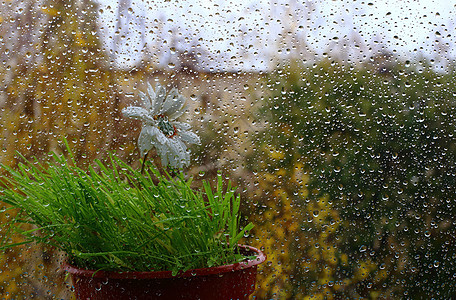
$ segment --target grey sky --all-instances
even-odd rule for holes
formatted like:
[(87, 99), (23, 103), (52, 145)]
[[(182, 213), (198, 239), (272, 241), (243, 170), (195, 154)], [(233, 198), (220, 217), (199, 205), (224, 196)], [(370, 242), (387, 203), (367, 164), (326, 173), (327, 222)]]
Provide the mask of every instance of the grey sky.
[(141, 58), (141, 50), (146, 48), (157, 65), (169, 61), (173, 54), (169, 49), (173, 47), (190, 50), (193, 45), (194, 52), (201, 53), (202, 67), (227, 70), (236, 69), (266, 69), (272, 66), (279, 60), (292, 55), (307, 58), (327, 52), (337, 52), (337, 55), (353, 60), (364, 59), (384, 50), (392, 51), (401, 58), (408, 59), (422, 53), (429, 57), (440, 57), (450, 59), (454, 57), (455, 39), (454, 35), (456, 0), (448, 0), (394, 1), (390, 0), (366, 1), (331, 1), (317, 0), (313, 1), (261, 0), (226, 1), (221, 0), (165, 1), (149, 1), (127, 0), (128, 8), (122, 17), (120, 37), (115, 38), (118, 8), (117, 1), (99, 0), (102, 10), (100, 21), (107, 48), (117, 50), (115, 62), (126, 66), (136, 64)]

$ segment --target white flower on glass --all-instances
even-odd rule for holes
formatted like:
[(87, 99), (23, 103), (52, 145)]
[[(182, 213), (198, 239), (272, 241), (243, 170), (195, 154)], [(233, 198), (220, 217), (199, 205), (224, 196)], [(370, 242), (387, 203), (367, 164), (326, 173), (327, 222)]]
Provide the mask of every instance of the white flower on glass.
[(141, 120), (144, 123), (138, 139), (138, 146), (140, 150), (141, 156), (143, 156), (154, 147), (160, 156), (164, 166), (170, 165), (172, 167), (181, 168), (189, 164), (190, 160), (190, 154), (185, 143), (192, 144), (199, 144), (200, 140), (198, 136), (189, 130), (191, 126), (187, 123), (177, 122), (176, 118), (180, 117), (185, 111), (185, 98), (173, 88), (168, 94), (164, 87), (157, 84), (155, 91), (148, 82), (147, 93), (140, 92), (140, 97), (145, 107), (127, 107), (122, 112), (125, 116)]

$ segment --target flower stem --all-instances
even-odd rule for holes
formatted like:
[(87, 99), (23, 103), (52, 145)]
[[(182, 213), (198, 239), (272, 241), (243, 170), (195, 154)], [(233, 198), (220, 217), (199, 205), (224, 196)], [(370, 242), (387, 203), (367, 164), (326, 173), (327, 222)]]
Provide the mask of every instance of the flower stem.
[(141, 174), (143, 174), (145, 166), (146, 159), (148, 154), (148, 151), (144, 156), (144, 158), (142, 164), (141, 170)]

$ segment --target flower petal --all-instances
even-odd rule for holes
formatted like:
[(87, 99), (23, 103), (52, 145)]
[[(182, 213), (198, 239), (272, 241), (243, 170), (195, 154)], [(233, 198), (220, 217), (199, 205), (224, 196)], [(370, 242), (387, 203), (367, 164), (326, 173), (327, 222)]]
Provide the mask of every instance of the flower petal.
[(175, 88), (173, 88), (167, 95), (159, 114), (164, 114), (171, 108), (175, 98), (177, 98), (177, 92)]
[(179, 111), (183, 106), (185, 102), (185, 98), (183, 96), (179, 95), (176, 89), (172, 89), (168, 96), (167, 97), (165, 103), (164, 103), (161, 111), (160, 114), (165, 114), (171, 118), (172, 119), (173, 119), (175, 114), (178, 113), (183, 114)]
[(149, 151), (154, 147), (158, 149), (158, 147), (163, 145), (167, 145), (168, 142), (166, 137), (159, 129), (154, 126), (149, 125), (145, 125), (142, 129), (140, 135), (138, 139), (138, 146), (140, 150), (142, 156)]
[(169, 147), (171, 152), (176, 155), (180, 155), (181, 150), (182, 151), (181, 147), (175, 142), (177, 140), (170, 138), (168, 142)]
[(156, 85), (155, 93), (156, 97), (155, 98), (151, 112), (152, 115), (156, 115), (160, 114), (161, 109), (165, 100), (166, 92), (165, 88), (163, 87), (159, 84)]
[(138, 139), (138, 147), (140, 151), (140, 155), (143, 156), (149, 151), (151, 150), (154, 145), (154, 137), (149, 130), (150, 126), (144, 126), (142, 129)]
[(143, 94), (144, 96), (144, 98), (142, 98), (143, 102), (144, 102), (147, 109), (151, 112), (152, 112), (155, 105), (156, 99), (156, 94), (150, 83), (147, 83), (147, 94), (140, 92), (140, 98)]
[(168, 165), (169, 164), (168, 155), (170, 152), (168, 145), (164, 144), (157, 144), (156, 147), (157, 153), (160, 157), (162, 162), (162, 164), (164, 167)]
[[(147, 92), (150, 97), (154, 99), (156, 98), (156, 94), (151, 84), (148, 81), (147, 86)], [(157, 87), (159, 86), (158, 84)]]
[(174, 153), (168, 152), (167, 155), (168, 163), (171, 167), (178, 168), (179, 168), (179, 166), (178, 155), (177, 157)]
[(179, 131), (178, 134), (183, 142), (185, 142), (191, 144), (201, 144), (201, 140), (200, 140), (199, 136), (192, 132), (183, 130), (181, 131)]
[(122, 112), (124, 116), (132, 118), (145, 120), (147, 118), (148, 112), (147, 110), (141, 107), (137, 107), (132, 106), (125, 108), (122, 111)]
[[(184, 165), (188, 165), (190, 161), (190, 156), (184, 143), (178, 138), (170, 138), (168, 144), (169, 146), (171, 151), (172, 151), (171, 155), (173, 155), (172, 160), (172, 166), (180, 168), (184, 166)], [(171, 161), (170, 159), (170, 163), (171, 165)]]
[(150, 111), (151, 107), (151, 100), (148, 94), (141, 92), (139, 92), (139, 98), (140, 98), (143, 105), (146, 109)]
[[(181, 168), (190, 163), (190, 154), (185, 143), (196, 144), (200, 144), (200, 138), (194, 133), (188, 130), (192, 127), (188, 124), (174, 121), (174, 119), (182, 115), (185, 111), (185, 98), (179, 94), (177, 90), (173, 89), (167, 94), (165, 88), (157, 83), (155, 91), (148, 82), (146, 93), (140, 92), (139, 95), (143, 103), (145, 108), (137, 107), (128, 107), (122, 111), (126, 116), (143, 120), (143, 126), (138, 141), (138, 146), (142, 156), (144, 155), (154, 147), (155, 147), (162, 160), (164, 166), (169, 165), (177, 168)], [(167, 136), (164, 132), (163, 124), (166, 120), (170, 125), (175, 126), (177, 135)]]
[(191, 128), (191, 127), (192, 126), (187, 123), (173, 121), (173, 122), (170, 123), (175, 126), (178, 129), (183, 130), (187, 130)]
[(154, 127), (153, 128), (156, 133), (155, 134), (155, 138), (158, 143), (162, 145), (166, 145), (168, 143), (168, 139), (170, 139), (164, 135), (158, 128)]
[[(185, 113), (187, 109), (187, 105), (183, 105), (185, 104), (185, 98), (182, 96), (178, 97), (181, 98), (179, 101), (183, 101), (181, 107), (175, 110), (177, 111), (170, 113), (169, 111), (169, 119), (172, 120), (176, 119), (182, 115), (184, 113)], [(170, 110), (171, 111), (173, 108)]]

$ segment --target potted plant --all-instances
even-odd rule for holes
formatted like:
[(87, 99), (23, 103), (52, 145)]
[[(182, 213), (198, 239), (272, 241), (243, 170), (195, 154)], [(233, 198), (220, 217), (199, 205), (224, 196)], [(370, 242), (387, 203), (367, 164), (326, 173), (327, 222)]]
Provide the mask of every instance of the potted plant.
[[(219, 173), (216, 187), (212, 188), (206, 181), (200, 189), (191, 188), (192, 179), (183, 173), (182, 168), (190, 163), (190, 155), (185, 144), (199, 144), (199, 137), (189, 130), (190, 125), (175, 120), (184, 112), (185, 99), (174, 89), (168, 92), (158, 84), (155, 91), (149, 84), (147, 92), (139, 94), (145, 107), (128, 107), (123, 112), (125, 116), (139, 119), (144, 123), (137, 143), (143, 159), (140, 170), (135, 169), (111, 154), (106, 162), (98, 161), (86, 171), (78, 167), (65, 140), (69, 154), (65, 156), (53, 154), (51, 162), (42, 164), (35, 160), (22, 162), (15, 170), (3, 165), (7, 175), (1, 178), (0, 200), (19, 210), (2, 241), (2, 249), (18, 245), (9, 242), (8, 236), (13, 232), (19, 233), (27, 239), (21, 243), (36, 242), (53, 246), (67, 254), (63, 268), (71, 274), (77, 299), (246, 299), (254, 290), (257, 265), (265, 260), (264, 253), (252, 247), (238, 245), (238, 241), (254, 226), (250, 223), (241, 229), (239, 212), (240, 198)], [(147, 160), (147, 154), (153, 147), (160, 156), (163, 168), (159, 169)], [(33, 225), (25, 229), (24, 224)]]

